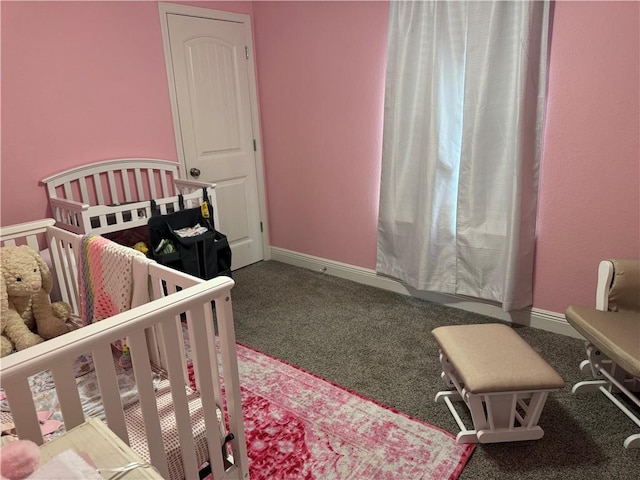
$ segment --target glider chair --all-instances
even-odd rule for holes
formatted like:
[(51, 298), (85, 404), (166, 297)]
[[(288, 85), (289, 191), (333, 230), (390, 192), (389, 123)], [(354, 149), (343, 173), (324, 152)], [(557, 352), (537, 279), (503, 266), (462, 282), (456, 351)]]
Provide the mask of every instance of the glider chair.
[[(580, 364), (580, 370), (591, 375), (594, 379), (577, 383), (572, 389), (572, 393), (593, 392), (601, 392), (640, 428), (640, 259), (614, 259), (602, 261), (599, 266), (595, 308), (580, 306), (570, 306), (565, 314), (567, 320), (586, 340), (587, 359)], [(627, 449), (640, 449), (640, 433), (625, 438), (624, 445)]]

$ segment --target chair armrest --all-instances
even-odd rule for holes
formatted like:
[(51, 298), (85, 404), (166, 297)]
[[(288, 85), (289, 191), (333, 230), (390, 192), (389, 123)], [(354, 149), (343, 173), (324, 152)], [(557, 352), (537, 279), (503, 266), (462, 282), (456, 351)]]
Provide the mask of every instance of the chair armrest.
[(600, 262), (598, 269), (598, 273), (596, 293), (596, 310), (607, 311), (609, 302), (609, 293), (614, 272), (614, 266), (612, 262), (608, 260), (604, 260)]

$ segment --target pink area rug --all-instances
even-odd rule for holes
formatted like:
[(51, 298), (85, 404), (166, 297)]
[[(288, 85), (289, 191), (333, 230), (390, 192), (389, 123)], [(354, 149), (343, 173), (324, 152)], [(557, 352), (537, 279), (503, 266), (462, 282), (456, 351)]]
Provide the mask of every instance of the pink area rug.
[(457, 445), (453, 435), (438, 428), (383, 406), (300, 369), (238, 344), (238, 354), (250, 472), (251, 480), (306, 479), (331, 480), (356, 479), (397, 479), (401, 480), (454, 479), (458, 477), (474, 449), (474, 445)]

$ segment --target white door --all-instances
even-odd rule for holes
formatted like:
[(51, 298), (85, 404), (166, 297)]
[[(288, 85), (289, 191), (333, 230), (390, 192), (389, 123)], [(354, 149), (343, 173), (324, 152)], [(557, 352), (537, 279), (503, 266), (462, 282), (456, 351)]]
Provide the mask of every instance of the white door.
[(172, 69), (183, 158), (186, 173), (189, 178), (215, 182), (220, 224), (215, 227), (227, 236), (232, 250), (232, 268), (236, 269), (264, 259), (262, 232), (256, 167), (255, 136), (253, 131), (248, 68), (248, 53), (245, 24), (176, 14), (167, 14), (167, 23)]

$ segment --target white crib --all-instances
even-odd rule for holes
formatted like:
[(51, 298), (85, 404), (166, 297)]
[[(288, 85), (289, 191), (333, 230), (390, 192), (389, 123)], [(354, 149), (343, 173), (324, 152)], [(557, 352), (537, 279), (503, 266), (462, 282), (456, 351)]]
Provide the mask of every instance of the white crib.
[[(10, 407), (11, 421), (15, 424), (18, 437), (32, 440), (39, 444), (44, 442), (36, 412), (35, 396), (28, 378), (46, 370), (51, 371), (65, 429), (70, 429), (86, 421), (73, 365), (79, 355), (91, 353), (107, 426), (141, 456), (155, 466), (165, 479), (197, 479), (202, 463), (209, 462), (214, 479), (247, 479), (249, 474), (241, 405), (230, 290), (234, 284), (232, 279), (222, 276), (206, 282), (150, 261), (148, 268), (151, 302), (5, 357), (1, 359), (0, 381)], [(1, 228), (1, 245), (27, 244), (38, 251), (48, 249), (62, 298), (79, 311), (76, 263), (82, 237), (56, 227), (53, 218)], [(112, 342), (125, 337), (129, 340), (138, 401), (133, 405), (123, 405), (113, 355)], [(197, 384), (197, 392), (189, 388), (186, 353), (189, 349)]]
[(126, 158), (97, 162), (66, 170), (42, 179), (41, 183), (46, 186), (52, 213), (59, 227), (75, 233), (89, 233), (104, 234), (147, 225), (148, 218), (152, 215), (150, 201), (154, 199), (161, 215), (179, 210), (179, 199), (181, 194), (184, 201), (184, 208), (198, 207), (202, 200), (202, 189), (206, 189), (213, 208), (215, 225), (219, 225), (214, 183), (179, 179), (179, 164), (172, 161), (141, 158)]

